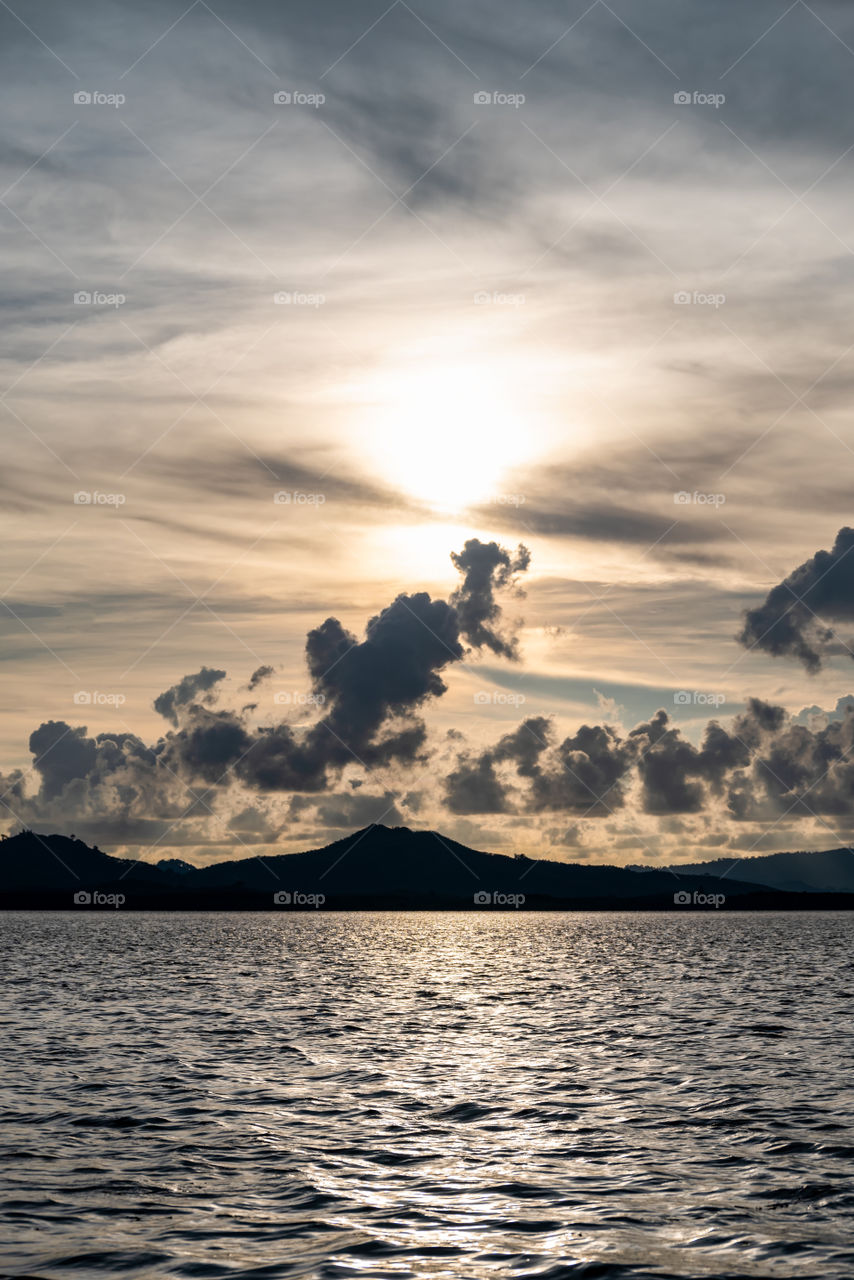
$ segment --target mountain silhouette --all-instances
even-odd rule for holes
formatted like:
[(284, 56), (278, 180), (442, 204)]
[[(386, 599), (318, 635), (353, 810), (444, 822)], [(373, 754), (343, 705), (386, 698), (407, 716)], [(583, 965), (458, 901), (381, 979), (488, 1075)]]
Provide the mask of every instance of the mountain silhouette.
[(722, 877), (727, 881), (731, 873), (739, 879), (790, 892), (823, 892), (854, 893), (854, 853), (849, 847), (821, 852), (786, 852), (739, 858), (720, 858), (709, 861), (670, 865), (668, 869), (678, 874)]
[(777, 858), (818, 859), (812, 878), (798, 861), (799, 876), (789, 884), (759, 880), (765, 858), (750, 859), (735, 868), (744, 875), (734, 878), (731, 860), (666, 868), (628, 868), (597, 864), (564, 863), (476, 851), (436, 832), (371, 825), (323, 848), (300, 853), (226, 860), (200, 869), (171, 857), (154, 864), (113, 857), (74, 838), (25, 831), (0, 842), (0, 906), (50, 908), (109, 905), (143, 909), (312, 909), (431, 908), (578, 909), (706, 907), (854, 907), (854, 894), (825, 883), (832, 866), (850, 869), (837, 855), (773, 855)]

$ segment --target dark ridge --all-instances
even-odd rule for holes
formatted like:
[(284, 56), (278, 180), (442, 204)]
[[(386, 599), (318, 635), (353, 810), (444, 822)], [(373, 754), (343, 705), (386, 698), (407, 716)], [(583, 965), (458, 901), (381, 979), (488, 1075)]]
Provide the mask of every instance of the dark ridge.
[(310, 909), (509, 909), (657, 909), (680, 910), (761, 909), (854, 909), (854, 892), (828, 888), (820, 882), (828, 855), (773, 855), (778, 858), (817, 858), (816, 892), (760, 882), (754, 865), (770, 859), (749, 859), (733, 868), (733, 859), (669, 869), (564, 863), (474, 850), (436, 832), (371, 825), (320, 850), (223, 861), (201, 869), (175, 858), (153, 864), (113, 857), (74, 838), (26, 831), (0, 842), (0, 908), (242, 909), (291, 910)]

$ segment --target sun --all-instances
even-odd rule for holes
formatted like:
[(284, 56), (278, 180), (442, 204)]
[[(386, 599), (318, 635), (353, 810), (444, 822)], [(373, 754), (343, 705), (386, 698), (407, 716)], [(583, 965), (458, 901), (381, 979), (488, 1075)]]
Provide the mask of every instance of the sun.
[(384, 379), (382, 402), (371, 414), (369, 448), (385, 480), (439, 511), (452, 514), (491, 501), (499, 501), (513, 486), (513, 470), (529, 458), (530, 438), (525, 427), (531, 413), (520, 390), (506, 372), (492, 363), (458, 362), (404, 371)]

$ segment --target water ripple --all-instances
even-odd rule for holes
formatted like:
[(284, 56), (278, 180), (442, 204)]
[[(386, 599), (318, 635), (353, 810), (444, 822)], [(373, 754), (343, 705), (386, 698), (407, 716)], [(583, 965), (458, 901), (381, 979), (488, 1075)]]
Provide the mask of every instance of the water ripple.
[(2, 1016), (7, 1065), (0, 1080), (2, 1271), (23, 1278), (272, 1277), (409, 1280), (755, 1278), (847, 1280), (854, 1272), (850, 915), (520, 914), (92, 915), (19, 913), (4, 917)]

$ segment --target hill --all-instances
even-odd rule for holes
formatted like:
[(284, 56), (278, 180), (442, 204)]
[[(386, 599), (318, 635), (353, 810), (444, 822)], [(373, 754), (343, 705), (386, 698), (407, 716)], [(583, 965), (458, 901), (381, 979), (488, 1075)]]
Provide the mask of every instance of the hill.
[(674, 864), (669, 868), (674, 874), (722, 877), (725, 886), (731, 877), (788, 892), (854, 893), (854, 852), (847, 847), (823, 852), (786, 852), (760, 856), (719, 858), (711, 861)]
[[(567, 863), (506, 856), (471, 849), (435, 832), (372, 825), (324, 848), (298, 853), (224, 861), (199, 869), (173, 858), (154, 865), (115, 857), (64, 836), (24, 832), (0, 842), (0, 907), (61, 909), (110, 906), (126, 909), (423, 909), (612, 909), (854, 907), (854, 899), (821, 892), (826, 871), (817, 866), (813, 877), (818, 892), (804, 890), (805, 877), (792, 887), (756, 880), (752, 865), (737, 879), (731, 872), (722, 879), (718, 863), (659, 869), (634, 869), (598, 864)], [(818, 858), (823, 855), (775, 855), (779, 857)]]

